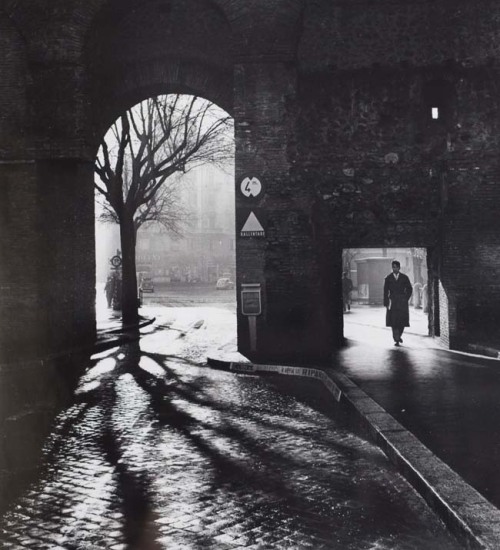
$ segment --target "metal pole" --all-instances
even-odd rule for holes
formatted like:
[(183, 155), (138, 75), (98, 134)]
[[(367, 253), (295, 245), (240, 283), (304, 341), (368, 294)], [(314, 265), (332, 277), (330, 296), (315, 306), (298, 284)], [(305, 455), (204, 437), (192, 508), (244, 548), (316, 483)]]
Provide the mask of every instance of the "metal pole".
[(249, 325), (250, 343), (250, 347), (251, 351), (257, 351), (256, 325), (256, 316), (250, 315), (252, 316), (248, 316)]

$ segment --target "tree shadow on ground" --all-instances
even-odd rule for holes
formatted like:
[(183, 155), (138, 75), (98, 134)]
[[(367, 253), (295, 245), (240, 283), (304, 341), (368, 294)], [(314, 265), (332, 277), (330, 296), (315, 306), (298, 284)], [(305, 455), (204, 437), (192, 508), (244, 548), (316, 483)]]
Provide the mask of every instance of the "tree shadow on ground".
[[(182, 358), (143, 351), (138, 343), (125, 345), (92, 362), (92, 369), (82, 378), (75, 404), (70, 407), (65, 427), (58, 435), (62, 438), (69, 434), (68, 446), (73, 454), (73, 464), (78, 464), (78, 446), (82, 445), (81, 468), (65, 464), (64, 449), (54, 466), (61, 469), (69, 483), (58, 488), (49, 501), (43, 500), (28, 525), (50, 533), (50, 528), (67, 517), (71, 518), (72, 532), (65, 537), (64, 548), (120, 546), (133, 550), (156, 550), (162, 547), (222, 549), (221, 533), (237, 533), (239, 545), (263, 547), (299, 547), (302, 540), (316, 548), (352, 548), (352, 528), (367, 537), (365, 547), (373, 546), (381, 537), (392, 536), (408, 523), (409, 509), (380, 483), (382, 472), (388, 470), (388, 464), (374, 448), (363, 444), (352, 445), (349, 434), (338, 437), (336, 424), (303, 413), (295, 398), (289, 396), (290, 386), (277, 395), (269, 386), (280, 386), (276, 380), (217, 372), (212, 378), (203, 366)], [(99, 480), (100, 472), (106, 472), (106, 497), (99, 508), (108, 518), (104, 524), (114, 526), (107, 532), (89, 531), (78, 507), (86, 493), (79, 490), (80, 475), (83, 489)], [(378, 472), (374, 477), (366, 474), (373, 468)], [(199, 523), (193, 527), (190, 522), (193, 517)]]
[[(296, 530), (306, 530), (311, 528), (304, 510), (307, 506), (310, 513), (331, 513), (331, 509), (325, 510), (324, 503), (315, 501), (290, 479), (290, 471), (307, 472), (312, 486), (320, 484), (328, 474), (329, 464), (321, 464), (312, 469), (308, 468), (307, 458), (289, 454), (283, 449), (275, 448), (234, 421), (235, 417), (258, 428), (257, 433), (272, 430), (293, 438), (303, 438), (313, 445), (327, 446), (330, 453), (341, 455), (355, 461), (359, 459), (360, 450), (324, 437), (324, 431), (314, 429), (310, 426), (299, 427), (285, 423), (286, 414), (266, 416), (267, 411), (259, 411), (250, 405), (222, 404), (207, 391), (208, 378), (201, 367), (201, 374), (194, 374), (187, 383), (179, 373), (179, 365), (200, 367), (197, 363), (177, 357), (142, 351), (137, 341), (121, 347), (111, 355), (117, 364), (112, 371), (102, 375), (99, 387), (86, 397), (93, 403), (105, 403), (104, 416), (100, 444), (103, 454), (116, 471), (123, 518), (123, 537), (129, 548), (153, 548), (158, 534), (154, 526), (154, 506), (155, 492), (153, 479), (158, 472), (150, 472), (144, 465), (129, 463), (124, 457), (126, 443), (122, 431), (113, 420), (113, 412), (117, 404), (116, 381), (125, 375), (129, 375), (148, 400), (149, 405), (143, 413), (154, 428), (149, 445), (153, 448), (172, 431), (189, 443), (189, 447), (208, 464), (207, 469), (211, 477), (207, 492), (213, 494), (223, 492), (241, 513), (252, 515), (255, 511), (255, 504), (241, 495), (264, 494), (268, 503), (283, 502), (284, 506), (274, 509), (282, 516), (293, 516), (297, 522)], [(383, 492), (368, 483), (365, 496), (361, 498), (351, 479), (336, 473), (334, 492), (347, 498), (376, 499), (386, 514), (394, 506)], [(193, 547), (210, 547), (210, 535), (185, 532)], [(187, 410), (190, 406), (205, 409), (217, 415), (215, 423), (195, 417)], [(380, 468), (387, 467), (387, 461), (376, 453), (365, 449), (365, 458), (377, 463)], [(142, 358), (150, 359), (159, 370), (154, 374), (140, 366)], [(215, 442), (222, 439), (230, 443), (223, 451)], [(179, 398), (188, 406), (178, 406)], [(311, 523), (318, 520), (311, 515)], [(400, 511), (393, 509), (394, 516)], [(267, 384), (260, 379), (259, 384)]]

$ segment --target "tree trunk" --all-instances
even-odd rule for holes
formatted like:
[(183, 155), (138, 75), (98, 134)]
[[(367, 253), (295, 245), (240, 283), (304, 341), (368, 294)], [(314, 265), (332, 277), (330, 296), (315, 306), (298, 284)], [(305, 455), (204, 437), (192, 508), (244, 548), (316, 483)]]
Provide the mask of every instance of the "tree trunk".
[(135, 255), (136, 245), (136, 232), (132, 216), (130, 220), (126, 214), (122, 218), (120, 225), (120, 232), (122, 252), (122, 320), (124, 324), (132, 323), (136, 323), (139, 317), (138, 312), (137, 281)]

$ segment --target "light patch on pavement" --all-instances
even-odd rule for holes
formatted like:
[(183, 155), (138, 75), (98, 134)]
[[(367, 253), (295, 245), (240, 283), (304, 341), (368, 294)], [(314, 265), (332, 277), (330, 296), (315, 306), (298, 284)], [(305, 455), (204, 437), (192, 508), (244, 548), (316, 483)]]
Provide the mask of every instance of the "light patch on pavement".
[(139, 364), (139, 367), (150, 374), (156, 377), (162, 377), (165, 375), (165, 371), (152, 359), (146, 356), (141, 356)]
[(116, 365), (116, 360), (111, 357), (107, 357), (99, 362), (96, 366), (92, 367), (81, 379), (82, 382), (88, 382), (94, 380), (102, 375), (112, 371)]
[(80, 395), (91, 392), (95, 390), (100, 386), (100, 382), (98, 381), (93, 381), (86, 384), (84, 384), (78, 387), (75, 391), (75, 395)]
[(105, 350), (99, 353), (97, 353), (91, 356), (92, 361), (93, 360), (97, 360), (108, 357), (109, 356), (115, 353), (119, 348), (119, 346), (115, 346), (115, 347)]

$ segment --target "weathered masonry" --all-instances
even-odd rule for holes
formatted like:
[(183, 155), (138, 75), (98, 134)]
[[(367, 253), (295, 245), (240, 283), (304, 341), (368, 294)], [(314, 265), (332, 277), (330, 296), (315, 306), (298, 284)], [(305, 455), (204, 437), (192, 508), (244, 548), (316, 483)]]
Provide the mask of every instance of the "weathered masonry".
[[(261, 314), (247, 316), (239, 304), (239, 350), (260, 361), (325, 361), (342, 341), (341, 250), (348, 247), (417, 246), (429, 249), (433, 312), (431, 328), (447, 346), (457, 347), (468, 339), (479, 321), (496, 322), (500, 311), (500, 183), (499, 126), (500, 7), (495, 0), (253, 0), (1, 0), (0, 19), (0, 339), (3, 434), (16, 433), (20, 442), (35, 418), (44, 428), (65, 391), (53, 389), (61, 374), (37, 360), (92, 342), (95, 337), (94, 226), (93, 164), (100, 136), (123, 110), (154, 94), (173, 92), (198, 94), (216, 102), (234, 116), (236, 132), (237, 257), (238, 291), (261, 288), (259, 308), (248, 291), (248, 309)], [(5, 473), (17, 454), (15, 444), (0, 456), (0, 468)]]

